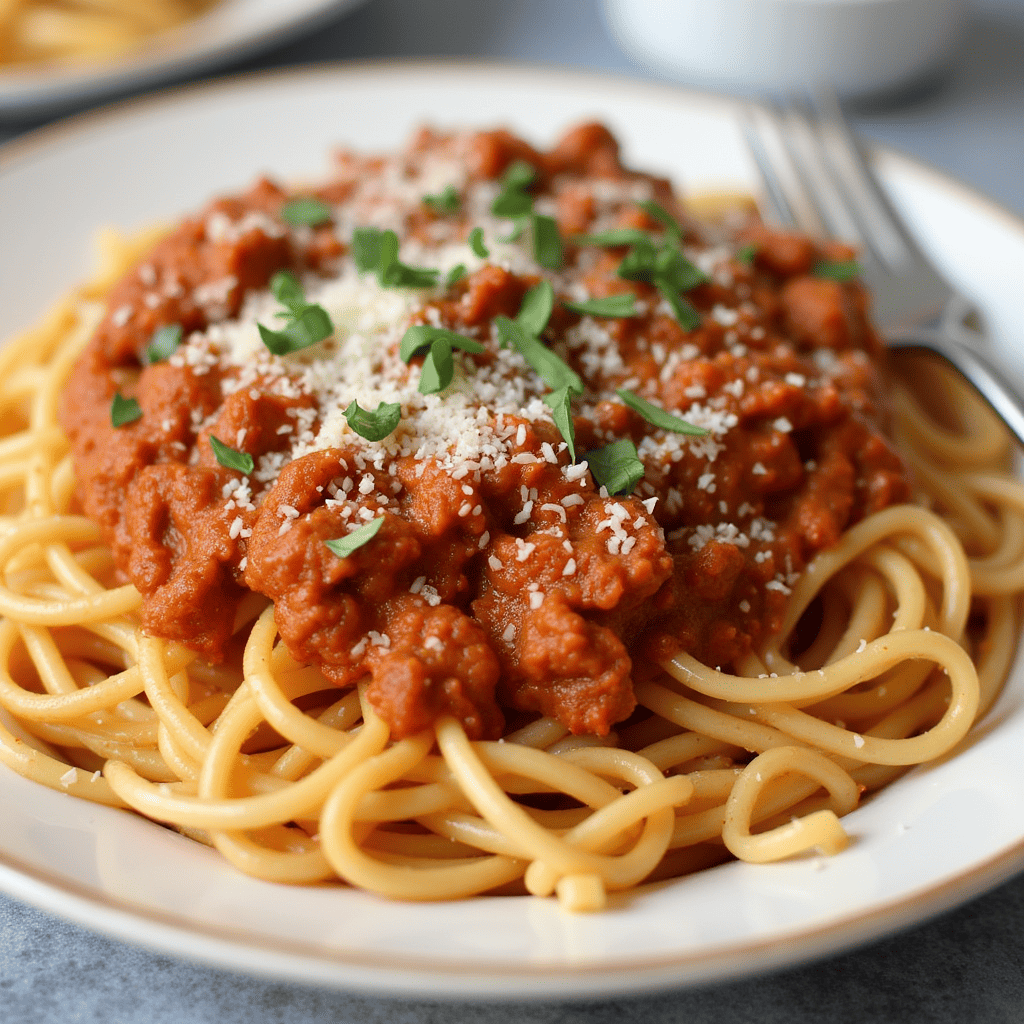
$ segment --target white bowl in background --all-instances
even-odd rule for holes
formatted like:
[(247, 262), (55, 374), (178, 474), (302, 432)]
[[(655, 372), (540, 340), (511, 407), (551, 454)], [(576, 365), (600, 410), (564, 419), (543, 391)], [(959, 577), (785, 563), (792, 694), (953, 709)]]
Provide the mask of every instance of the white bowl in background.
[(945, 65), (953, 54), (966, 21), (967, 0), (604, 0), (605, 17), (615, 38), (630, 55), (659, 73), (705, 88), (746, 93), (782, 93), (826, 83), (847, 97), (889, 92), (927, 78)]

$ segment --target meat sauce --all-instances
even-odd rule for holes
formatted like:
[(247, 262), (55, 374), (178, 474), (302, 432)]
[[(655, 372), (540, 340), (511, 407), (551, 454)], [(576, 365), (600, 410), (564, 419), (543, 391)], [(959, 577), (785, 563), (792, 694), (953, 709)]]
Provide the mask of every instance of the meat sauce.
[[(243, 195), (216, 201), (172, 231), (112, 289), (98, 330), (77, 364), (62, 399), (61, 420), (71, 439), (81, 507), (102, 526), (120, 572), (141, 591), (144, 630), (191, 646), (213, 662), (227, 656), (238, 602), (251, 590), (273, 601), (280, 636), (296, 659), (317, 665), (336, 687), (367, 680), (369, 700), (397, 737), (413, 734), (442, 714), (456, 715), (472, 738), (499, 737), (507, 715), (550, 714), (575, 733), (605, 734), (634, 710), (631, 677), (679, 648), (714, 666), (731, 667), (778, 628), (790, 588), (809, 560), (863, 516), (909, 496), (906, 470), (886, 439), (879, 397), (879, 348), (860, 283), (822, 278), (820, 263), (851, 258), (849, 249), (771, 230), (750, 218), (709, 229), (688, 221), (667, 182), (623, 168), (615, 139), (600, 125), (583, 125), (545, 153), (504, 131), (444, 135), (424, 129), (397, 158), (337, 157), (331, 181), (305, 193), (332, 205), (331, 223), (293, 228), (280, 215), (291, 194), (265, 179)], [(336, 278), (367, 288), (348, 256), (354, 226), (394, 223), (407, 261), (425, 264), (443, 251), (469, 255), (469, 274), (452, 285), (381, 298), (406, 304), (367, 359), (386, 359), (409, 432), (457, 407), (445, 392), (433, 405), (416, 396), (420, 357), (405, 367), (394, 354), (410, 322), (447, 327), (485, 344), (482, 355), (460, 355), (456, 390), (477, 389), (458, 409), (487, 442), (457, 457), (417, 439), (370, 444), (337, 424), (324, 395), (372, 408), (358, 373), (346, 387), (324, 382), (319, 350), (280, 357), (240, 348), (238, 323), (268, 313), (267, 282), (282, 267), (299, 274), (310, 295)], [(497, 346), (494, 317), (516, 317), (527, 289), (545, 277), (561, 299), (634, 292), (639, 316), (587, 317), (557, 303), (542, 339), (581, 375), (587, 391), (574, 405), (577, 466), (540, 397), (548, 390), (522, 360)], [(685, 250), (708, 274), (685, 298), (700, 312), (700, 327), (685, 330), (653, 286), (617, 276), (626, 248), (573, 244), (577, 236), (618, 227), (663, 231), (637, 197), (653, 199), (685, 225)], [(534, 207), (552, 212), (565, 245), (565, 269), (545, 273), (531, 260), (528, 239), (491, 247), (491, 259), (473, 258), (464, 243), (481, 222), (489, 239), (505, 235), (510, 224), (487, 216), (496, 181), (515, 159), (534, 166)], [(633, 495), (607, 496), (582, 465), (586, 453), (621, 438), (633, 439), (645, 467)], [(711, 430), (703, 439), (657, 429), (616, 397), (621, 387)], [(145, 366), (144, 351), (158, 327), (180, 324), (186, 341), (170, 360)], [(341, 558), (324, 544), (381, 515), (384, 523), (372, 540)], [(218, 464), (210, 436), (255, 458), (251, 476)], [(326, 361), (366, 330), (334, 318), (337, 335), (319, 346)], [(115, 429), (110, 410), (115, 391), (140, 403), (141, 418)], [(420, 198), (452, 183), (461, 195), (458, 211), (441, 213)], [(489, 394), (519, 387), (516, 403), (491, 406)]]

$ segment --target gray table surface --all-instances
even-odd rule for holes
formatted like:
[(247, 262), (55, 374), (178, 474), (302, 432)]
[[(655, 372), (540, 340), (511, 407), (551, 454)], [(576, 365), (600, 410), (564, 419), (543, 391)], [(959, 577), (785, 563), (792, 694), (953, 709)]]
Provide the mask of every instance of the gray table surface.
[[(100, 1024), (183, 1022), (200, 1024), (346, 1022), (433, 1024), (440, 1022), (601, 1024), (621, 1020), (772, 1024), (841, 1021), (845, 1024), (1024, 1021), (1024, 876), (955, 911), (915, 929), (842, 956), (758, 979), (653, 997), (584, 1004), (441, 1004), (373, 999), (248, 978), (163, 956), (107, 939), (0, 896), (0, 1022)], [(958, 177), (1017, 212), (1024, 215), (1024, 0), (976, 0), (964, 44), (950, 75), (927, 90), (853, 111), (856, 124), (870, 138), (891, 144)], [(450, 56), (537, 62), (655, 77), (622, 54), (604, 29), (596, 0), (374, 0), (305, 38), (242, 65), (245, 70), (344, 59)], [(39, 122), (0, 122), (0, 142), (38, 126)]]

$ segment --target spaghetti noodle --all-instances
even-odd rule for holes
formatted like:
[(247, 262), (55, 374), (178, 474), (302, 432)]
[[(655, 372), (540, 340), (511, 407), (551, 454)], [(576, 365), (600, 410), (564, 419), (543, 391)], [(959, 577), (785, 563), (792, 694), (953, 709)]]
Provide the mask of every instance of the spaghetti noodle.
[[(345, 473), (358, 478), (356, 451), (383, 444), (388, 460), (406, 459), (395, 440), (358, 442), (350, 430), (328, 472), (305, 481), (331, 495), (332, 530), (349, 539), (374, 518), (385, 518), (375, 538), (342, 553), (321, 554), (322, 541), (291, 549), (289, 572), (308, 572), (295, 551), (333, 569), (330, 592), (360, 595), (360, 633), (345, 636), (333, 655), (321, 636), (317, 657), (304, 657), (289, 590), (215, 587), (225, 629), (200, 622), (193, 638), (165, 639), (181, 624), (130, 557), (126, 562), (122, 519), (97, 516), (84, 489), (59, 418), (60, 397), (113, 323), (124, 322), (126, 268), (153, 277), (153, 237), (127, 243), (108, 237), (107, 264), (96, 280), (62, 303), (41, 327), (6, 346), (0, 355), (0, 760), (44, 786), (116, 807), (127, 807), (215, 847), (242, 871), (277, 882), (302, 883), (336, 879), (400, 900), (451, 899), (487, 892), (554, 893), (569, 910), (598, 910), (610, 893), (736, 857), (757, 863), (814, 851), (836, 853), (848, 840), (838, 818), (910, 767), (953, 751), (979, 715), (991, 707), (1015, 653), (1019, 593), (1024, 584), (1024, 489), (1007, 473), (1008, 441), (998, 422), (961, 383), (941, 373), (927, 390), (958, 422), (941, 422), (904, 385), (893, 383), (895, 440), (914, 476), (915, 502), (872, 506), (862, 494), (834, 544), (824, 531), (803, 571), (794, 566), (741, 590), (747, 573), (789, 551), (778, 494), (801, 495), (799, 529), (822, 524), (807, 512), (808, 490), (779, 482), (773, 498), (746, 515), (745, 545), (723, 519), (700, 523), (730, 495), (727, 466), (746, 443), (743, 422), (684, 441), (689, 447), (660, 464), (659, 449), (679, 451), (670, 430), (648, 426), (636, 449), (644, 468), (639, 490), (671, 507), (673, 479), (663, 466), (697, 470), (694, 489), (656, 522), (639, 499), (610, 495), (576, 469), (590, 448), (607, 439), (611, 423), (630, 436), (622, 412), (609, 413), (603, 376), (627, 383), (634, 364), (620, 365), (592, 345), (601, 314), (563, 315), (579, 344), (561, 349), (586, 378), (574, 435), (582, 457), (572, 461), (549, 406), (529, 405), (545, 386), (531, 381), (522, 405), (532, 416), (491, 412), (510, 418), (498, 433), (510, 457), (481, 476), (485, 485), (473, 492), (473, 471), (450, 467), (461, 503), (482, 508), (451, 517), (461, 531), (475, 515), (495, 535), (474, 532), (467, 566), (493, 558), (505, 568), (526, 548), (527, 579), (548, 580), (542, 562), (530, 568), (545, 535), (574, 549), (558, 563), (558, 579), (574, 583), (568, 562), (589, 559), (594, 573), (648, 545), (646, 559), (674, 543), (672, 562), (721, 583), (723, 560), (733, 559), (725, 595), (698, 598), (715, 614), (697, 620), (704, 632), (730, 637), (715, 651), (707, 637), (671, 644), (663, 623), (687, 635), (679, 624), (693, 609), (682, 596), (673, 605), (664, 579), (644, 584), (636, 608), (660, 592), (662, 615), (629, 616), (608, 599), (602, 611), (582, 611), (587, 645), (605, 650), (607, 636), (629, 638), (624, 680), (585, 650), (604, 683), (603, 716), (579, 707), (595, 680), (551, 681), (562, 697), (499, 681), (494, 711), (450, 658), (437, 686), (444, 699), (395, 696), (401, 617), (418, 608), (420, 623), (441, 607), (472, 608), (476, 633), (450, 612), (448, 633), (419, 634), (415, 657), (428, 666), (441, 649), (473, 652), (474, 667), (494, 648), (506, 677), (539, 653), (528, 645), (546, 606), (571, 601), (573, 591), (517, 584), (491, 619), (487, 595), (500, 590), (499, 575), (476, 586), (476, 604), (421, 560), (397, 569), (379, 547), (388, 518), (421, 515), (357, 483), (329, 487)], [(620, 321), (620, 354), (639, 335), (666, 348), (655, 376), (666, 366), (760, 367), (773, 395), (815, 364), (776, 349), (775, 376), (725, 338), (736, 321), (717, 312), (710, 271), (690, 289), (677, 288), (703, 314), (703, 326), (671, 333), (679, 303), (657, 308), (659, 281), (632, 279), (634, 300), (650, 312)], [(465, 281), (422, 286), (388, 328), (394, 351), (410, 322), (449, 331), (455, 309), (479, 300), (482, 281), (504, 260), (507, 276), (554, 282), (585, 304), (558, 270), (518, 263), (544, 226), (503, 244), (484, 217), (486, 252)], [(554, 184), (562, 238), (582, 188), (589, 220), (576, 235), (628, 229), (659, 239), (650, 178), (576, 177), (560, 193)], [(231, 579), (269, 579), (245, 561), (294, 541), (313, 512), (274, 489), (286, 487), (287, 459), (229, 540), (250, 543), (234, 552)], [(237, 353), (219, 364), (225, 395), (267, 392), (275, 379), (266, 370), (246, 375), (239, 339), (215, 326), (240, 318), (236, 308), (187, 335), (166, 373), (201, 376), (211, 353)], [(732, 234), (719, 260), (752, 286), (749, 301), (769, 305), (763, 282), (778, 274), (785, 249), (804, 242), (772, 240), (755, 224), (741, 237), (757, 241), (757, 266), (745, 277)], [(402, 582), (379, 621), (366, 608), (373, 596), (346, 589), (357, 550), (385, 562), (389, 580)], [(745, 465), (754, 478), (782, 471), (791, 433), (774, 408), (749, 412), (770, 449), (758, 448)], [(251, 229), (278, 240), (279, 225), (237, 208), (232, 227), (206, 213), (202, 231), (244, 237), (237, 224), (249, 216)], [(450, 449), (438, 448), (384, 478), (412, 492)], [(472, 186), (462, 181), (464, 216), (447, 229), (436, 210), (422, 217), (425, 233), (467, 235), (473, 219)], [(239, 469), (211, 468), (213, 502), (243, 507)], [(623, 237), (611, 255), (569, 255), (585, 266), (591, 297), (606, 266), (620, 266)], [(293, 230), (305, 250), (345, 261), (344, 246), (328, 247), (318, 224)], [(340, 234), (352, 203), (348, 184), (335, 184), (319, 200), (336, 204), (332, 216)], [(532, 497), (519, 477), (502, 491), (485, 492), (487, 476), (527, 471), (544, 494)], [(192, 443), (209, 445), (224, 412), (216, 408), (192, 428)], [(404, 418), (419, 402), (421, 447), (432, 400), (401, 393)], [(455, 357), (455, 392), (474, 376), (469, 355)], [(675, 251), (699, 258), (702, 251), (685, 224)], [(585, 531), (569, 533), (580, 506), (599, 509)], [(873, 452), (881, 435), (857, 421), (855, 437)], [(744, 608), (752, 594), (770, 627), (759, 631)], [(272, 356), (305, 372), (320, 365), (306, 355)], [(696, 390), (673, 407), (700, 419)], [(100, 477), (75, 434), (77, 466)], [(572, 487), (545, 485), (539, 474), (570, 474)], [(760, 324), (782, 320), (777, 308), (746, 328), (751, 343)], [(812, 465), (829, 454), (822, 448), (800, 480), (829, 480)], [(318, 448), (292, 451), (293, 462), (328, 457)], [(353, 493), (371, 516), (342, 515)], [(525, 503), (558, 507), (534, 522)], [(310, 407), (306, 396), (282, 391), (294, 410)], [(120, 374), (117, 384), (130, 394), (139, 375)], [(137, 437), (150, 416), (143, 389)], [(245, 427), (226, 438), (244, 453)], [(268, 296), (256, 301), (255, 315), (267, 322)], [(341, 350), (338, 312), (324, 293)], [(808, 279), (807, 268), (788, 276), (795, 289)], [(258, 516), (273, 508), (272, 538)], [(314, 276), (306, 275), (304, 303), (314, 297)], [(522, 497), (496, 513), (502, 494)], [(775, 451), (775, 463), (763, 465), (758, 452)], [(399, 366), (415, 389), (417, 369)], [(492, 362), (513, 357), (495, 344)], [(895, 470), (886, 493), (900, 495)], [(320, 429), (330, 420), (319, 396)], [(488, 331), (464, 332), (490, 344)]]

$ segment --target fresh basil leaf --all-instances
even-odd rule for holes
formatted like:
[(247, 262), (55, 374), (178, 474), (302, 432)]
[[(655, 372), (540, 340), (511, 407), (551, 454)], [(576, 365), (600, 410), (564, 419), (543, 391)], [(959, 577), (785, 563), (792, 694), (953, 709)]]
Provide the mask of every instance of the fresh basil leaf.
[(738, 249), (735, 255), (736, 261), (748, 267), (752, 267), (758, 251), (758, 246), (752, 242)]
[(456, 332), (429, 325), (415, 325), (407, 328), (400, 345), (400, 358), (407, 363), (417, 354), (424, 351), (439, 340), (444, 340), (452, 348), (457, 348), (473, 354), (482, 354), (485, 350), (484, 346), (474, 340)]
[(532, 213), (533, 199), (525, 190), (535, 177), (536, 171), (532, 166), (524, 161), (515, 161), (506, 170), (501, 180), (499, 193), (492, 202), (491, 209), (492, 216), (516, 218)]
[(530, 225), (532, 220), (532, 215), (528, 213), (524, 215), (514, 218), (512, 229), (507, 236), (499, 236), (498, 241), (505, 243), (509, 243), (516, 242)]
[(383, 287), (427, 288), (434, 286), (437, 282), (440, 273), (436, 269), (422, 268), (415, 268), (401, 262), (398, 256), (399, 250), (399, 242), (396, 233), (389, 229), (382, 233), (377, 268), (378, 280)]
[(554, 307), (554, 289), (548, 281), (542, 281), (531, 287), (524, 295), (516, 320), (526, 333), (538, 338), (546, 327)]
[(433, 394), (444, 390), (452, 381), (454, 374), (454, 364), (452, 356), (452, 345), (446, 337), (439, 337), (431, 345), (422, 365), (418, 390), (423, 394)]
[(171, 324), (160, 328), (153, 335), (143, 355), (143, 361), (147, 366), (166, 360), (174, 353), (181, 342), (183, 335), (183, 330), (180, 324)]
[(669, 234), (677, 239), (681, 238), (683, 233), (681, 225), (667, 210), (655, 201), (639, 201), (637, 205), (663, 226)]
[(379, 531), (384, 521), (384, 516), (379, 516), (359, 527), (341, 538), (326, 540), (325, 545), (339, 558), (347, 557), (370, 541)]
[(469, 235), (468, 240), (469, 245), (474, 254), (483, 259), (489, 258), (490, 253), (483, 241), (483, 228), (478, 226), (472, 229)]
[(659, 292), (670, 305), (679, 324), (688, 332), (698, 329), (701, 325), (701, 316), (694, 306), (674, 289), (670, 287), (663, 287), (659, 281)]
[(467, 269), (465, 265), (460, 263), (452, 268), (445, 277), (444, 281), (445, 287), (450, 287), (465, 277), (467, 273)]
[(292, 311), (303, 308), (307, 305), (303, 288), (299, 280), (292, 272), (285, 270), (277, 271), (272, 277), (269, 286), (271, 292), (278, 301)]
[(707, 429), (695, 426), (667, 411), (651, 403), (627, 389), (618, 389), (616, 393), (623, 403), (643, 417), (649, 423), (664, 430), (691, 436), (704, 437), (710, 433)]
[(576, 236), (571, 240), (578, 246), (617, 247), (651, 244), (650, 238), (644, 231), (634, 228), (617, 228), (591, 235)]
[(672, 246), (664, 246), (656, 254), (652, 279), (655, 284), (664, 285), (678, 292), (685, 292), (709, 281), (708, 276), (690, 261), (677, 249)]
[(287, 223), (293, 226), (304, 226), (315, 227), (333, 220), (333, 211), (329, 205), (315, 197), (300, 197), (287, 202), (281, 207), (280, 216)]
[(351, 251), (354, 263), (360, 272), (376, 271), (380, 261), (384, 231), (375, 227), (363, 227), (354, 229), (351, 247)]
[(522, 190), (528, 187), (536, 177), (536, 168), (525, 160), (516, 160), (507, 167), (500, 180), (501, 191)]
[(554, 391), (543, 397), (543, 401), (551, 408), (553, 421), (558, 428), (566, 444), (572, 463), (576, 462), (574, 421), (572, 416), (571, 407), (572, 390), (566, 386)]
[(225, 468), (235, 470), (247, 475), (252, 474), (254, 467), (253, 457), (249, 453), (237, 451), (228, 446), (211, 434), (209, 438), (209, 442), (214, 452), (218, 463)]
[(116, 390), (111, 403), (110, 416), (112, 427), (119, 428), (141, 418), (143, 414), (139, 404), (134, 398), (125, 398)]
[(440, 193), (424, 195), (421, 201), (436, 213), (442, 215), (453, 214), (458, 211), (460, 203), (459, 193), (454, 185), (448, 184)]
[(822, 279), (828, 279), (840, 282), (846, 282), (856, 279), (861, 273), (861, 268), (857, 260), (848, 260), (844, 261), (820, 261), (813, 267), (813, 276)]
[(587, 454), (586, 459), (591, 474), (598, 485), (605, 487), (610, 494), (630, 494), (643, 477), (644, 468), (633, 442), (628, 439), (622, 439)]
[(580, 314), (613, 318), (636, 317), (640, 315), (635, 308), (636, 295), (632, 292), (626, 292), (603, 297), (590, 299), (580, 302), (573, 302), (563, 301), (563, 306)]
[(401, 419), (401, 403), (380, 403), (375, 411), (363, 410), (356, 401), (352, 401), (343, 413), (349, 425), (357, 434), (370, 441), (381, 441), (394, 431)]
[(539, 265), (548, 270), (554, 271), (562, 269), (564, 261), (563, 245), (556, 222), (552, 217), (538, 214), (534, 214), (532, 219), (534, 256)]
[(641, 235), (620, 263), (617, 269), (617, 275), (625, 279), (649, 281), (656, 270), (657, 249), (648, 235)]
[(549, 388), (556, 391), (566, 386), (576, 394), (583, 394), (583, 385), (581, 379), (568, 365), (536, 338), (526, 333), (521, 325), (505, 316), (499, 315), (495, 319), (502, 345), (509, 345), (518, 351)]
[(334, 329), (328, 314), (321, 306), (313, 304), (298, 309), (291, 314), (293, 318), (279, 330), (272, 330), (261, 324), (257, 325), (262, 341), (271, 353), (281, 356), (304, 349), (331, 336)]

